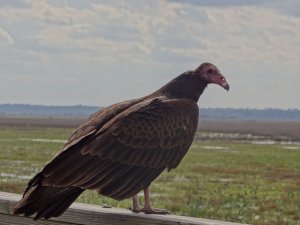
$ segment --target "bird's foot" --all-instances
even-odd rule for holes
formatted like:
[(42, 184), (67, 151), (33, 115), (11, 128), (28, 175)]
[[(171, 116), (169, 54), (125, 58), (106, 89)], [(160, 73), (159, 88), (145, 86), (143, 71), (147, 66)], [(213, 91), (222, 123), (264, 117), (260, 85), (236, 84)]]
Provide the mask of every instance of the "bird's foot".
[(158, 214), (162, 215), (171, 214), (171, 212), (169, 212), (169, 211), (165, 209), (151, 208), (147, 208), (143, 207), (145, 208), (138, 208), (134, 209), (134, 207), (131, 211), (135, 213), (139, 213), (142, 212), (146, 214)]
[(150, 194), (149, 187), (148, 187), (144, 189), (145, 203), (143, 208), (140, 207), (138, 196), (136, 195), (133, 196), (133, 207), (129, 209), (134, 213), (138, 213), (142, 212), (146, 214), (161, 214), (159, 215), (171, 214), (168, 210), (155, 208), (152, 208), (150, 201)]

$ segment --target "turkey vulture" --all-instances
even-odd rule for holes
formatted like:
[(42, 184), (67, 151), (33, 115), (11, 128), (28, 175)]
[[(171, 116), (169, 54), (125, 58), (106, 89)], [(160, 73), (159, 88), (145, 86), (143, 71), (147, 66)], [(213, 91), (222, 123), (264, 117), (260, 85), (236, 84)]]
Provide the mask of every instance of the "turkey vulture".
[[(198, 125), (198, 111), (197, 101), (209, 83), (216, 83), (228, 91), (229, 85), (216, 66), (210, 63), (202, 63), (197, 69), (183, 73), (156, 91), (144, 97), (115, 104), (97, 112), (90, 116), (87, 121), (74, 131), (68, 141), (49, 163), (37, 174), (30, 180), (21, 200), (14, 206), (14, 214), (24, 214), (28, 216), (35, 214), (34, 219), (47, 218), (61, 215), (85, 189), (95, 190), (100, 194), (120, 201), (133, 196), (133, 212), (163, 213), (167, 211), (151, 208), (149, 188), (152, 181), (162, 173), (165, 169), (170, 170), (176, 168), (188, 150), (191, 144)], [(143, 209), (139, 206), (136, 195), (144, 189), (145, 203)]]

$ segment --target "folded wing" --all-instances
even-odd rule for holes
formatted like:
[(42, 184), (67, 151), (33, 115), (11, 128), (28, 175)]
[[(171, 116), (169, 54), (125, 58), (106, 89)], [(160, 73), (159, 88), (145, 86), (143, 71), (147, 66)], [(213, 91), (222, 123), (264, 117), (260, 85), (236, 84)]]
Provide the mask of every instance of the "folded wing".
[(99, 193), (119, 200), (130, 197), (146, 187), (166, 168), (169, 170), (178, 166), (181, 160), (191, 145), (198, 122), (198, 108), (196, 103), (191, 100), (181, 99), (156, 99), (140, 101), (122, 110), (110, 112), (110, 117), (103, 120), (103, 114), (100, 113), (91, 117), (94, 121), (90, 126), (87, 122), (85, 126), (86, 133), (80, 134), (80, 129), (74, 133), (70, 140), (63, 149), (42, 171), (43, 177), (41, 184), (44, 186), (67, 186), (80, 187), (86, 189), (96, 189)]

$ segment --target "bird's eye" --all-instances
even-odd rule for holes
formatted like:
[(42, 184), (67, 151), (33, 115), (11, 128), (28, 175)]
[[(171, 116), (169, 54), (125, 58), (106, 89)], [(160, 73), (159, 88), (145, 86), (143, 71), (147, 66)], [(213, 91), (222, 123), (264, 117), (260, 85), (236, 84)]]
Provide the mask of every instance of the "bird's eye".
[(208, 72), (210, 74), (214, 73), (213, 72), (213, 70), (212, 69), (208, 69), (207, 73)]

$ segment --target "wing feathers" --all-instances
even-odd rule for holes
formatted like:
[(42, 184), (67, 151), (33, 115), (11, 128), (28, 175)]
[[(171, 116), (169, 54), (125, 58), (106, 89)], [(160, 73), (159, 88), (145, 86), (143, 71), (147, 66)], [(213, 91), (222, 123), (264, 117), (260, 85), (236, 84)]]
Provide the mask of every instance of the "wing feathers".
[(149, 186), (154, 179), (164, 170), (164, 168), (156, 169), (147, 168), (137, 167), (134, 174), (130, 174), (129, 179), (124, 185), (118, 192), (114, 194), (109, 196), (115, 199), (120, 200), (131, 197), (132, 196), (136, 194), (141, 190)]
[(109, 175), (115, 167), (115, 165), (111, 164), (110, 163), (107, 167), (102, 170), (94, 171), (96, 172), (90, 175), (89, 176), (86, 182), (85, 182), (80, 185), (82, 188), (89, 189), (95, 189), (94, 186), (95, 185), (99, 183), (105, 176)]
[(95, 162), (91, 163), (87, 169), (83, 167), (83, 171), (76, 176), (71, 185), (76, 186), (82, 187), (83, 188), (88, 186), (84, 185), (87, 183), (96, 176), (103, 171), (105, 171), (109, 166), (110, 168), (111, 162), (108, 160), (102, 160), (104, 161), (96, 160), (99, 162)]
[[(184, 155), (192, 141), (191, 136), (192, 138), (197, 128), (198, 112), (198, 106), (191, 100), (182, 99), (178, 100), (145, 101), (138, 103), (119, 114), (97, 132), (93, 139), (83, 146), (81, 150), (82, 154), (98, 155), (102, 159), (109, 159), (114, 162), (127, 163), (131, 165), (141, 165), (152, 167), (172, 167), (180, 162), (174, 162), (169, 160), (170, 158), (181, 161), (181, 157), (174, 157), (169, 154)], [(177, 154), (177, 152), (184, 152), (184, 154)]]
[[(86, 189), (95, 189), (102, 194), (120, 200), (138, 193), (141, 189), (145, 188), (166, 168), (171, 169), (177, 166), (187, 151), (192, 141), (193, 136), (197, 128), (198, 110), (197, 106), (192, 100), (177, 100), (145, 101), (139, 102), (115, 113), (111, 112), (101, 113), (95, 115), (91, 117), (91, 124), (96, 130), (87, 127), (89, 122), (80, 128), (83, 133), (81, 137), (80, 131), (74, 132), (74, 136), (70, 140), (69, 147), (65, 149), (58, 155), (46, 166), (42, 172), (44, 177), (41, 182), (42, 185), (49, 186), (69, 186), (80, 187)], [(101, 124), (98, 126), (96, 121), (98, 116), (103, 116), (106, 115), (105, 123), (102, 122), (105, 120), (100, 118)], [(87, 137), (83, 130), (89, 131)]]

